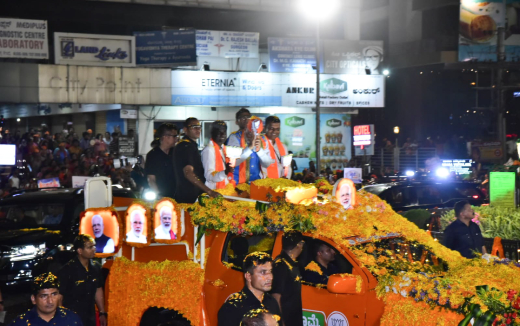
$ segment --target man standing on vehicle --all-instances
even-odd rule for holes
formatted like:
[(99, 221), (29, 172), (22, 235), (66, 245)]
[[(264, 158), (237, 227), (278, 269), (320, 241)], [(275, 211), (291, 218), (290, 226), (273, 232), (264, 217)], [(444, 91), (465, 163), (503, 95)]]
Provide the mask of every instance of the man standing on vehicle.
[(99, 320), (101, 326), (107, 326), (107, 314), (104, 309), (104, 303), (103, 280), (99, 263), (92, 261), (96, 253), (95, 240), (88, 235), (80, 234), (75, 239), (73, 243), (73, 249), (78, 255), (61, 268), (58, 274), (61, 284), (60, 290), (63, 297), (63, 306), (67, 307), (78, 314), (83, 322), (83, 326), (96, 326), (96, 319), (95, 304), (99, 311)]
[(297, 260), (303, 250), (304, 242), (301, 232), (286, 232), (282, 239), (282, 253), (274, 260), (273, 275), (273, 284), (271, 294), (279, 304), (282, 316), (282, 326), (303, 326), (302, 310), (301, 282), (302, 280), (297, 262)]
[(212, 197), (218, 197), (222, 195), (208, 188), (205, 184), (204, 170), (200, 153), (199, 153), (197, 140), (200, 138), (202, 126), (197, 118), (191, 117), (185, 120), (183, 130), (185, 135), (175, 148), (174, 159), (175, 174), (177, 182), (175, 200), (179, 203), (186, 203), (193, 204), (202, 193), (206, 193)]
[(264, 252), (253, 252), (244, 258), (243, 268), (245, 285), (242, 291), (232, 294), (221, 307), (218, 313), (218, 325), (233, 326), (239, 326), (244, 316), (253, 309), (266, 309), (270, 314), (280, 316), (280, 312), (279, 307), (275, 299), (266, 292), (271, 290), (273, 280), (272, 267), (272, 260), (270, 255)]
[(13, 322), (8, 326), (25, 326), (29, 325), (36, 326), (50, 325), (63, 326), (67, 326), (71, 325), (82, 326), (83, 324), (79, 316), (69, 309), (62, 307), (58, 307), (60, 299), (60, 291), (59, 293), (60, 284), (57, 277), (51, 273), (44, 273), (34, 278), (32, 289), (31, 301), (35, 306), (27, 312), (15, 318)]
[(334, 249), (325, 243), (318, 240), (315, 240), (320, 242), (315, 243), (314, 248), (314, 259), (308, 266), (314, 264), (320, 269), (321, 273), (317, 271), (312, 268), (305, 268), (304, 277), (303, 276), (304, 281), (316, 285), (327, 285), (328, 279), (330, 275), (334, 274), (339, 273), (338, 267), (332, 263), (335, 259), (335, 253)]
[(464, 257), (469, 258), (475, 258), (477, 253), (487, 254), (481, 231), (478, 225), (471, 220), (474, 218), (475, 213), (470, 204), (466, 201), (460, 201), (456, 203), (454, 208), (457, 219), (448, 226), (445, 230), (443, 244), (450, 249), (457, 251)]
[(113, 253), (115, 250), (115, 245), (113, 239), (109, 237), (104, 234), (104, 225), (103, 218), (99, 215), (94, 215), (92, 218), (92, 227), (95, 238), (96, 252), (101, 253)]
[(175, 176), (173, 164), (173, 150), (178, 138), (178, 131), (175, 125), (169, 123), (160, 125), (156, 133), (156, 140), (158, 140), (160, 145), (149, 151), (146, 157), (145, 170), (150, 188), (156, 192), (158, 196), (165, 197), (174, 198), (175, 194)]
[[(261, 146), (261, 137), (265, 137), (258, 135), (257, 137), (249, 130), (247, 128), (251, 115), (250, 111), (245, 108), (241, 108), (236, 114), (236, 123), (239, 127), (238, 131), (232, 133), (228, 138), (226, 142), (227, 146), (241, 147), (243, 150), (241, 157), (236, 162), (236, 167), (233, 174), (236, 184), (245, 183), (249, 183), (263, 177), (261, 169), (262, 165), (267, 168), (272, 162), (268, 154)], [(256, 149), (259, 149), (257, 153)]]
[[(287, 147), (282, 143), (278, 137), (280, 133), (280, 119), (275, 116), (268, 116), (265, 121), (265, 126), (267, 141), (262, 139), (263, 146), (271, 159), (267, 168), (262, 168), (263, 173), (269, 178), (274, 179), (285, 177), (285, 173), (283, 164), (283, 159), (288, 153)], [(291, 176), (290, 161), (289, 163), (287, 176)]]
[(231, 182), (232, 178), (228, 177), (228, 174), (232, 173), (234, 168), (230, 166), (230, 163), (226, 162), (226, 153), (223, 146), (227, 136), (227, 126), (225, 122), (220, 120), (217, 120), (212, 123), (210, 132), (211, 136), (210, 142), (204, 149), (201, 154), (204, 171), (204, 176), (206, 180), (205, 185), (211, 189), (221, 189), (225, 188), (227, 184)]

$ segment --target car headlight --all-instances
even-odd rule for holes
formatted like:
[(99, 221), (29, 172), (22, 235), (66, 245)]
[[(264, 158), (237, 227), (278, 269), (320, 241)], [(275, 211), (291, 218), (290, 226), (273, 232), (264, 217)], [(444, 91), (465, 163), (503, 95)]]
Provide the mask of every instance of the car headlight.
[(12, 261), (17, 261), (28, 260), (33, 259), (44, 254), (46, 250), (45, 242), (40, 244), (34, 245), (13, 246), (7, 256)]

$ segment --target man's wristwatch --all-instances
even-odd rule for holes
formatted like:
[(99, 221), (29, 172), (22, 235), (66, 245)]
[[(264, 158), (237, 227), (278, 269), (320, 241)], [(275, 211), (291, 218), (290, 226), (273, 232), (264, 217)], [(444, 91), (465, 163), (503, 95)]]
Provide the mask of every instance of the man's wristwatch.
[(108, 317), (108, 316), (107, 312), (99, 312), (99, 316), (101, 317), (102, 316)]

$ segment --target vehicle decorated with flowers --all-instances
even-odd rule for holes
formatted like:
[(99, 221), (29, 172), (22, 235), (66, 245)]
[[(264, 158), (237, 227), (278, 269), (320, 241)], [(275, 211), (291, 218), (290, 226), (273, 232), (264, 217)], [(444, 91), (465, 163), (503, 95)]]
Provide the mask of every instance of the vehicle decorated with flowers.
[[(221, 190), (225, 198), (201, 197), (195, 205), (175, 205), (180, 220), (185, 219), (184, 233), (177, 243), (142, 247), (123, 246), (120, 257), (109, 263), (110, 274), (106, 290), (108, 301), (109, 321), (111, 325), (144, 325), (144, 319), (150, 306), (167, 309), (192, 325), (217, 325), (217, 312), (228, 296), (244, 286), (241, 266), (242, 257), (253, 251), (265, 251), (276, 257), (281, 251), (281, 237), (284, 231), (295, 230), (303, 232), (306, 243), (324, 242), (336, 251), (336, 261), (341, 273), (330, 276), (327, 286), (306, 283), (302, 284), (303, 318), (305, 326), (414, 325), (520, 325), (520, 265), (507, 261), (463, 258), (460, 254), (441, 245), (426, 232), (393, 211), (390, 206), (375, 195), (361, 191), (351, 194), (351, 206), (347, 207), (336, 199), (333, 187), (320, 179), (315, 186), (304, 186), (285, 179), (273, 180), (256, 180), (251, 186), (241, 185), (238, 190), (231, 186)], [(300, 259), (301, 268), (320, 272), (310, 253), (304, 250)], [(317, 198), (304, 198), (316, 189), (320, 189)], [(238, 197), (254, 197), (238, 201)]]

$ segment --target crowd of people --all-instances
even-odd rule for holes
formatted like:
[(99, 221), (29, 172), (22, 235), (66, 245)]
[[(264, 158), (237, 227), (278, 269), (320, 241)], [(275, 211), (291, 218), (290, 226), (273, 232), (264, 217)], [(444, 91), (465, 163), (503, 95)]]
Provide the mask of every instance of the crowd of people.
[[(119, 184), (134, 189), (139, 188), (141, 180), (139, 166), (134, 171), (130, 168), (124, 169), (116, 169), (113, 163), (114, 159), (119, 157), (119, 138), (121, 134), (117, 132), (94, 135), (91, 129), (82, 133), (81, 137), (72, 129), (51, 135), (47, 130), (41, 134), (35, 130), (22, 134), (18, 131), (9, 134), (9, 130), (2, 134), (1, 143), (16, 145), (17, 165), (12, 169), (4, 171), (4, 175), (9, 175), (2, 182), (2, 197), (18, 189), (29, 188), (38, 188), (38, 180), (58, 178), (61, 186), (72, 187), (72, 176), (91, 176), (98, 175), (111, 177), (114, 184)], [(129, 137), (134, 132), (129, 129)]]

